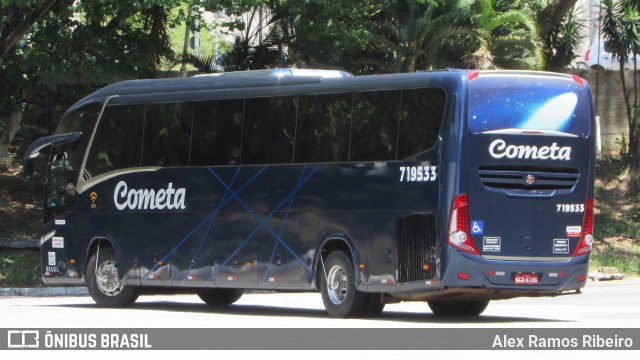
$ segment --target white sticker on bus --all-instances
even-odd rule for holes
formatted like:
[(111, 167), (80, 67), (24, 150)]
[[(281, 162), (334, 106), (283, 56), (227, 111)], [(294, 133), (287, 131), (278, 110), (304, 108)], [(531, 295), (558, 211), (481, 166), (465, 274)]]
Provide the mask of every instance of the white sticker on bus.
[(56, 253), (54, 252), (48, 252), (48, 265), (51, 266), (55, 266), (56, 264)]
[(568, 254), (569, 252), (569, 240), (567, 239), (554, 239), (553, 246), (553, 253), (556, 254)]
[(500, 252), (501, 250), (501, 237), (484, 237), (483, 240), (483, 252)]
[(575, 237), (580, 236), (582, 231), (582, 227), (580, 226), (567, 226), (566, 229), (566, 236), (569, 237)]
[(160, 210), (165, 209), (185, 209), (186, 188), (173, 189), (173, 183), (169, 183), (166, 189), (154, 190), (156, 189), (129, 189), (126, 181), (120, 181), (116, 186), (113, 197), (115, 205), (118, 210), (123, 210), (127, 209), (136, 210), (156, 209)]
[(507, 145), (506, 141), (499, 139), (495, 139), (489, 146), (489, 152), (493, 158), (499, 159), (505, 157), (511, 159), (537, 159), (566, 160), (570, 160), (572, 148), (568, 146), (561, 147), (555, 142), (548, 146), (514, 145)]
[(64, 238), (62, 237), (53, 237), (52, 240), (52, 248), (64, 248)]

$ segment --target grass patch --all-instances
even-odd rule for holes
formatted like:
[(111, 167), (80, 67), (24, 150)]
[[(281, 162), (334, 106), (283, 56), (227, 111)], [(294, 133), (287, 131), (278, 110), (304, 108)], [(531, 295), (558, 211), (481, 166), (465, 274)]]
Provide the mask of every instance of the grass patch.
[(592, 253), (591, 262), (591, 266), (594, 270), (599, 267), (617, 267), (618, 272), (630, 275), (640, 275), (640, 247), (636, 246), (634, 251), (628, 252), (617, 250), (612, 245), (606, 245), (601, 247), (597, 247)]
[(42, 286), (40, 266), (40, 255), (38, 251), (33, 249), (25, 250), (4, 249), (0, 251), (0, 287), (25, 287)]
[[(623, 234), (627, 237), (635, 239), (640, 239), (640, 212), (626, 213), (612, 210), (611, 208), (604, 206), (599, 206), (599, 214), (595, 215), (594, 235), (596, 239), (604, 239), (619, 236)], [(638, 206), (635, 200), (633, 205)]]
[(630, 275), (640, 275), (640, 194), (632, 189), (629, 173), (629, 166), (628, 161), (610, 159), (598, 162), (596, 173), (596, 204), (594, 227), (595, 247), (592, 253), (591, 264), (592, 269), (599, 267), (616, 267), (618, 272)]

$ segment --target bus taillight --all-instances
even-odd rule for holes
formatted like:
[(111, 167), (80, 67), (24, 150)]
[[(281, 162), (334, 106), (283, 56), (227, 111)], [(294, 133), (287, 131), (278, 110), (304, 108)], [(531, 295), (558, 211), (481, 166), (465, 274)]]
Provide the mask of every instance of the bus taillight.
[(591, 251), (593, 242), (593, 233), (594, 211), (594, 201), (592, 197), (587, 197), (586, 204), (585, 212), (580, 240), (574, 252), (573, 256), (577, 256), (585, 254)]
[(479, 252), (471, 237), (469, 224), (468, 201), (467, 194), (460, 194), (454, 198), (453, 204), (450, 217), (449, 228), (449, 235), (448, 242), (455, 247), (466, 252), (479, 255)]

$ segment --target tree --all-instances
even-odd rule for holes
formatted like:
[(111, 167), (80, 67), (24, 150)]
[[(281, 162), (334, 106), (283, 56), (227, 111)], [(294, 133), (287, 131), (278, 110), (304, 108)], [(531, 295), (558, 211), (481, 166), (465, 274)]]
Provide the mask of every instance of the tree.
[(451, 0), (447, 1), (406, 0), (402, 1), (385, 1), (381, 3), (381, 10), (376, 15), (373, 24), (374, 41), (389, 54), (393, 56), (393, 72), (413, 72), (419, 69), (429, 69), (459, 64), (467, 49), (468, 40), (473, 33), (470, 22), (469, 3), (464, 1)]
[(101, 0), (76, 2), (68, 1), (5, 0), (1, 3), (0, 44), (0, 124), (6, 124), (0, 131), (0, 158), (4, 157), (10, 144), (20, 127), (25, 107), (31, 104), (58, 102), (68, 104), (80, 95), (114, 80), (116, 76), (130, 77), (149, 76), (159, 65), (161, 59), (172, 55), (165, 33), (168, 11), (179, 4), (181, 0), (143, 0), (131, 1)]
[(0, 25), (0, 67), (9, 52), (13, 49), (30, 30), (36, 22), (47, 16), (51, 12), (55, 11), (60, 7), (68, 6), (67, 1), (59, 0), (49, 0), (45, 1), (29, 0), (3, 0), (0, 9), (0, 15), (2, 18)]
[[(640, 115), (640, 94), (638, 69), (635, 57), (640, 54), (640, 13), (637, 1), (631, 0), (603, 0), (601, 4), (601, 29), (607, 50), (619, 61), (621, 82), (628, 123), (628, 156), (630, 163), (630, 175), (634, 189), (640, 189), (640, 143), (638, 138), (639, 132), (638, 116)], [(633, 59), (633, 78), (631, 84), (627, 83), (625, 65), (629, 60), (631, 55)]]
[(23, 39), (31, 30), (33, 26), (51, 13), (61, 11), (69, 6), (66, 1), (56, 0), (41, 1), (33, 0), (3, 0), (0, 6), (0, 75), (0, 125), (3, 124), (2, 118), (6, 118), (4, 128), (0, 128), (0, 159), (4, 158), (9, 145), (18, 131), (23, 117), (22, 102), (26, 94), (21, 88), (22, 79), (11, 76), (19, 66), (18, 59), (8, 59), (19, 49), (24, 48)]
[(521, 3), (502, 0), (477, 0), (474, 6), (474, 23), (478, 35), (477, 40), (479, 44), (478, 48), (474, 54), (474, 58), (486, 59), (485, 63), (490, 66), (481, 66), (476, 60), (477, 68), (495, 67), (504, 68), (528, 68), (532, 69), (541, 68), (544, 64), (543, 47), (540, 41), (536, 19), (532, 11)]
[[(581, 34), (584, 27), (581, 20), (579, 20), (575, 8), (570, 8), (563, 17), (550, 28), (543, 33), (541, 32), (541, 38), (545, 45), (544, 53), (545, 57), (545, 70), (554, 71), (559, 71), (570, 65), (573, 60), (577, 57), (577, 50), (580, 45), (583, 38)], [(534, 9), (538, 19), (545, 19), (544, 23), (545, 27), (549, 25), (546, 15), (557, 1), (545, 0), (539, 0), (533, 3)], [(558, 18), (556, 13), (553, 14)]]
[(577, 0), (547, 0), (547, 4), (543, 10), (537, 13), (537, 18), (539, 26), (539, 36), (544, 39), (556, 27), (564, 21), (566, 15), (576, 7)]

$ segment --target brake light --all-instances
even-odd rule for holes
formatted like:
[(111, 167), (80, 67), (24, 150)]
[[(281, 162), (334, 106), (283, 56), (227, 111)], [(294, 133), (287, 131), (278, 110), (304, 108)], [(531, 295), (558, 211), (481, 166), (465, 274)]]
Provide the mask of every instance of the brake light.
[(592, 197), (587, 197), (586, 204), (585, 212), (580, 240), (574, 252), (573, 256), (577, 256), (585, 254), (590, 252), (592, 248), (594, 238), (593, 237), (594, 210), (594, 201)]
[(454, 198), (450, 218), (448, 235), (449, 233), (448, 243), (459, 249), (469, 253), (479, 255), (479, 252), (471, 237), (470, 232), (468, 206), (468, 199), (467, 194), (460, 194)]
[(591, 51), (592, 50), (588, 49), (585, 55), (585, 61), (588, 61), (589, 59), (590, 53)]
[(468, 80), (471, 81), (475, 79), (479, 76), (479, 71), (477, 70), (473, 70), (475, 71), (470, 71), (468, 74)]
[(581, 85), (585, 85), (584, 79), (583, 79), (580, 77), (576, 75), (572, 75), (572, 76), (574, 80), (575, 81)]

